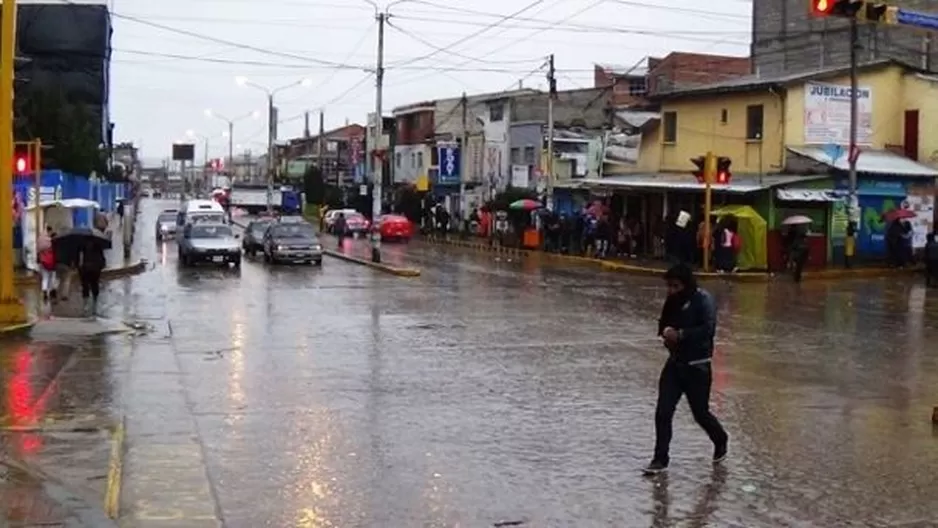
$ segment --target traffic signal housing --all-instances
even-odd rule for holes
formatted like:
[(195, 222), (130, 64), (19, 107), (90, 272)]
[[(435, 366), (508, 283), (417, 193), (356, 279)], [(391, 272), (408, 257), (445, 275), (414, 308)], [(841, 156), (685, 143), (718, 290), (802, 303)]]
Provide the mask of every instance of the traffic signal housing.
[(15, 175), (25, 175), (34, 172), (34, 162), (32, 154), (32, 145), (27, 143), (18, 143), (15, 145), (13, 161), (14, 165), (13, 169)]
[(809, 9), (811, 16), (818, 18), (830, 17), (851, 18), (872, 22), (885, 22), (894, 25), (897, 8), (884, 3), (862, 0), (810, 0)]
[(706, 183), (709, 178), (710, 184), (728, 184), (732, 176), (730, 171), (731, 161), (729, 157), (717, 157), (710, 153), (706, 154), (708, 155), (695, 157), (690, 160), (698, 169), (692, 172), (698, 183)]
[(704, 183), (705, 179), (705, 174), (706, 156), (699, 156), (690, 160), (698, 169), (692, 172), (698, 182), (699, 183)]
[(732, 162), (730, 158), (722, 156), (717, 158), (717, 170), (715, 183), (722, 184), (729, 184), (732, 178), (732, 174), (730, 169)]

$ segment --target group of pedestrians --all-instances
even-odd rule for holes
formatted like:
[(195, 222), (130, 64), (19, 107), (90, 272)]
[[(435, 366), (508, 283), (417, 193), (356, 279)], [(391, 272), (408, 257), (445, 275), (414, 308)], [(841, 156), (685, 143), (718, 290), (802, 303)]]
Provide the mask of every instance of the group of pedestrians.
[(72, 276), (77, 274), (80, 282), (84, 313), (91, 314), (95, 312), (100, 292), (101, 275), (106, 265), (106, 259), (102, 245), (89, 237), (85, 239), (70, 239), (68, 243), (58, 243), (56, 231), (50, 226), (46, 226), (45, 233), (39, 237), (37, 248), (37, 261), (39, 268), (43, 301), (54, 302), (60, 299), (66, 301), (71, 290)]

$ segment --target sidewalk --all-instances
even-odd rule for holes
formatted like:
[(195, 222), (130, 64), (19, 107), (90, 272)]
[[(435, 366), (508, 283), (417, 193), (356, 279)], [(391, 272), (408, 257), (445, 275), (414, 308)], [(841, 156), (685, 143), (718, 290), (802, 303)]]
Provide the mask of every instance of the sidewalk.
[[(534, 256), (568, 262), (572, 264), (589, 264), (597, 266), (606, 271), (625, 273), (636, 275), (651, 275), (658, 276), (666, 270), (667, 266), (666, 262), (644, 259), (601, 259), (572, 255), (545, 252), (540, 250), (505, 247), (491, 244), (488, 239), (471, 238), (463, 239), (455, 235), (440, 237), (431, 235), (415, 238), (422, 243), (453, 246), (479, 251), (509, 254), (519, 256)], [(921, 268), (912, 268), (899, 270), (882, 267), (859, 266), (850, 269), (842, 268), (833, 268), (806, 270), (803, 275), (803, 280), (821, 280), (904, 276), (920, 272)], [(735, 273), (698, 272), (696, 277), (706, 279), (720, 279), (738, 282), (766, 282), (779, 277), (790, 277), (789, 273), (776, 273), (761, 271), (743, 271)]]
[(33, 473), (19, 465), (5, 462), (0, 457), (0, 526), (22, 527), (39, 526), (73, 526), (93, 528), (117, 527), (116, 523), (105, 516), (101, 511), (87, 505), (82, 498), (76, 496), (59, 484), (44, 476)]

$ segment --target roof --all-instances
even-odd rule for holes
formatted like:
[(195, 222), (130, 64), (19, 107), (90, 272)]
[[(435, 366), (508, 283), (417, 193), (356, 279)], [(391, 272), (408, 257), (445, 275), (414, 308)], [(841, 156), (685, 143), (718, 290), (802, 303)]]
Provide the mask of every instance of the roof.
[[(629, 188), (638, 189), (705, 190), (705, 185), (696, 181), (690, 173), (660, 173), (656, 174), (640, 174), (600, 178), (590, 178), (579, 180), (584, 187), (600, 187), (625, 189)], [(754, 192), (779, 186), (825, 178), (828, 175), (808, 176), (775, 174), (762, 176), (754, 175), (734, 175), (730, 184), (721, 185), (715, 184), (711, 186), (712, 191), (741, 194)]]
[(651, 121), (660, 120), (661, 116), (659, 112), (655, 112), (632, 110), (622, 110), (615, 113), (615, 117), (619, 120), (634, 128), (640, 128)]
[[(938, 170), (887, 150), (861, 149), (861, 153), (857, 159), (857, 173), (906, 176), (938, 177)], [(849, 163), (845, 148), (837, 146), (829, 147), (815, 145), (809, 146), (790, 146), (786, 149), (795, 154), (836, 169), (845, 171), (849, 170)]]
[[(688, 96), (740, 92), (751, 91), (756, 89), (772, 87), (782, 87), (792, 84), (847, 75), (850, 70), (846, 67), (837, 67), (771, 76), (750, 75), (716, 83), (697, 86), (666, 92), (659, 92), (651, 97), (656, 99)], [(859, 71), (869, 71), (891, 66), (900, 66), (912, 70), (912, 67), (894, 60), (880, 60), (859, 65)]]

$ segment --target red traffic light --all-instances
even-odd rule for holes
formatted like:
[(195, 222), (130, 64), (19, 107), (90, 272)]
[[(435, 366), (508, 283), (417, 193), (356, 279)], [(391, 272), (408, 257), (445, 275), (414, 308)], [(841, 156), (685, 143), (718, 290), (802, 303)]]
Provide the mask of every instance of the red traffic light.
[(695, 177), (698, 183), (704, 183), (705, 179), (705, 171), (706, 159), (703, 155), (690, 160), (698, 169), (692, 172)]
[(17, 157), (15, 160), (15, 171), (20, 174), (28, 172), (29, 166), (29, 160), (25, 157)]
[(835, 0), (811, 0), (811, 15), (816, 16), (823, 17), (831, 15), (835, 4)]

